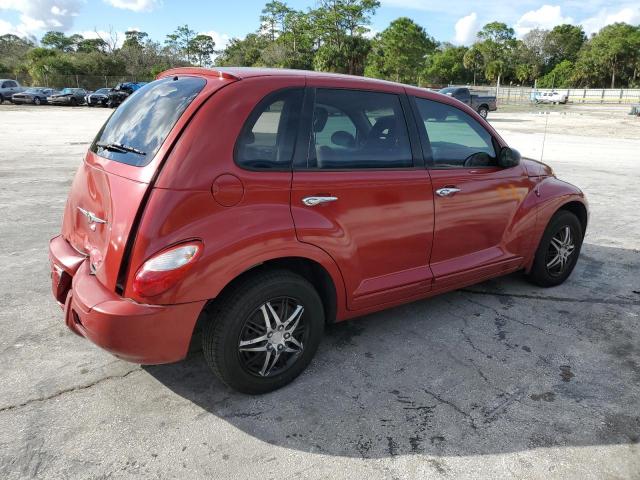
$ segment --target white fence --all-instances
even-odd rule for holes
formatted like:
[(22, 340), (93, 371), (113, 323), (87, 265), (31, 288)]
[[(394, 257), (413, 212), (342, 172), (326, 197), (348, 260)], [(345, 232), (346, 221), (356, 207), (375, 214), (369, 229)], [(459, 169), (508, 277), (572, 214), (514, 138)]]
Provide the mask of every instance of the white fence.
[(497, 95), (495, 86), (484, 86), (482, 87), (470, 87), (473, 91), (486, 92), (489, 94), (496, 94), (499, 103), (506, 104), (524, 104), (532, 102), (536, 93), (553, 92), (568, 93), (568, 102), (578, 104), (640, 104), (640, 89), (591, 89), (587, 88), (573, 89), (546, 89), (526, 87), (518, 87), (500, 86), (497, 90)]

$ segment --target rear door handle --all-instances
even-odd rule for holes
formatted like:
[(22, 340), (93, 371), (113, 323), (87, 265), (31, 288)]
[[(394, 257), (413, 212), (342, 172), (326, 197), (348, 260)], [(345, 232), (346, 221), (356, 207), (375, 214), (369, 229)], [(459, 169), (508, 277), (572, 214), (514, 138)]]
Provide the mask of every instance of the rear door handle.
[(338, 200), (338, 197), (332, 196), (309, 196), (311, 197), (306, 197), (302, 199), (303, 204), (307, 206), (315, 206), (321, 204), (333, 202)]
[(437, 190), (436, 189), (436, 194), (441, 197), (450, 196), (461, 191), (462, 190), (456, 187), (445, 187)]

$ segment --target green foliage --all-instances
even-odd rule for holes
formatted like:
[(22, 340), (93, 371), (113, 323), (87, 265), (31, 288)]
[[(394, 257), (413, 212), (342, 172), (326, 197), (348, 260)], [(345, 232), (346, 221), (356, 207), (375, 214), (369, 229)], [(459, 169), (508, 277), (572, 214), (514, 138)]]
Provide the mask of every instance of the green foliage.
[(587, 38), (581, 26), (577, 26), (566, 24), (555, 26), (546, 36), (543, 45), (543, 53), (547, 65), (552, 67), (565, 60), (572, 62), (576, 62), (580, 50), (586, 41)]
[(402, 17), (395, 20), (382, 32), (373, 39), (371, 50), (368, 56), (365, 71), (365, 75), (376, 78), (383, 78), (405, 83), (417, 84), (426, 64), (427, 56), (434, 53), (437, 43), (427, 34), (423, 28), (407, 17)]
[(467, 47), (459, 46), (446, 45), (429, 56), (426, 69), (424, 71), (424, 77), (427, 84), (462, 84), (469, 83), (473, 77), (473, 72), (465, 67), (464, 60), (466, 54), (469, 49)]
[(574, 72), (574, 63), (568, 60), (564, 60), (559, 63), (548, 73), (538, 80), (537, 85), (540, 88), (569, 88), (572, 84)]

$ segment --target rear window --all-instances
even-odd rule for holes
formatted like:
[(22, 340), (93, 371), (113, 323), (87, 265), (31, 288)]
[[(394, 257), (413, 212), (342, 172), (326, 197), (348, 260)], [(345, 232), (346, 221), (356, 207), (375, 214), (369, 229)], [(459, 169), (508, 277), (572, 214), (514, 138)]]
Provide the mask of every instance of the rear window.
[(98, 133), (90, 149), (102, 157), (122, 163), (137, 166), (145, 166), (151, 161), (175, 124), (185, 110), (205, 86), (206, 80), (196, 77), (173, 77), (155, 81), (145, 85), (130, 96), (122, 105), (117, 108)]

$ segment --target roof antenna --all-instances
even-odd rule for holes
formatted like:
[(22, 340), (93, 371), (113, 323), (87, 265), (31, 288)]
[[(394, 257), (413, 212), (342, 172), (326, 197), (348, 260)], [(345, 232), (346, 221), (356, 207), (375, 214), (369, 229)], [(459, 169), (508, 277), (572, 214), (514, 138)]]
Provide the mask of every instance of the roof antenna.
[(543, 137), (542, 147), (541, 151), (540, 162), (544, 161), (543, 160), (545, 146), (547, 130), (549, 115), (550, 115), (550, 111), (545, 112), (546, 115), (544, 132)]

